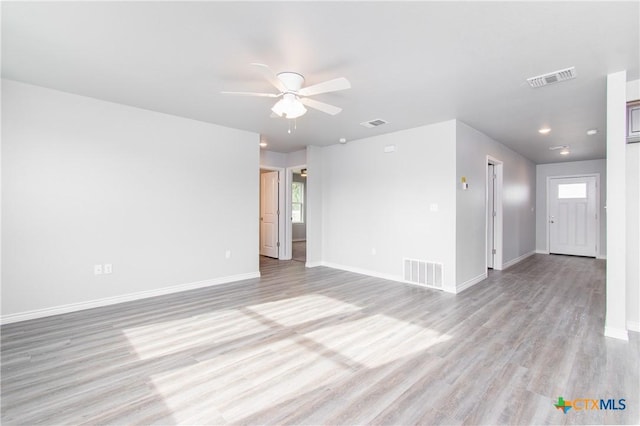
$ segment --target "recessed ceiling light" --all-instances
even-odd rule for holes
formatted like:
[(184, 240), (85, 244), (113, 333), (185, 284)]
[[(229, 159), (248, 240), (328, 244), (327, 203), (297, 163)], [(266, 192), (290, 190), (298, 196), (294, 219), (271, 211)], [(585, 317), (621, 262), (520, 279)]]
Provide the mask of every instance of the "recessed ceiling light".
[(590, 136), (594, 135), (598, 133), (598, 130), (596, 129), (590, 129), (585, 133)]
[(570, 152), (568, 148), (565, 148), (560, 151), (561, 156), (562, 155), (568, 155)]
[(542, 134), (548, 134), (551, 130), (550, 128), (546, 127), (542, 128), (537, 131)]
[(264, 142), (261, 142), (259, 143), (260, 147), (264, 147), (263, 148), (267, 146), (267, 143), (263, 141)]
[(346, 138), (340, 138), (339, 141), (341, 144), (345, 144), (347, 142)]

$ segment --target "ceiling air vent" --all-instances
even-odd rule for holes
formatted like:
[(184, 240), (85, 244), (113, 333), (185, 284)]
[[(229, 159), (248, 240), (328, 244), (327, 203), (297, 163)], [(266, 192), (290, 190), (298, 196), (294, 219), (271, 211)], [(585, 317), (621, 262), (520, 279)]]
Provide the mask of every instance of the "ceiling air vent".
[(563, 81), (575, 78), (576, 76), (575, 67), (571, 67), (566, 69), (555, 71), (551, 73), (529, 78), (527, 80), (531, 87), (536, 88)]
[(384, 120), (380, 119), (373, 119), (375, 120), (366, 121), (359, 124), (361, 125), (368, 128), (372, 128), (377, 127), (381, 125), (387, 124), (388, 122)]

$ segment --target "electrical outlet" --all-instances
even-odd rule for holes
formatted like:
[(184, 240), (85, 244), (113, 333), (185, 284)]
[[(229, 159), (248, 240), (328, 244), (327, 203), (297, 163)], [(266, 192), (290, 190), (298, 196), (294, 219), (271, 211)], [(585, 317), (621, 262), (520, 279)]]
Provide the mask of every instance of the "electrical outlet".
[(112, 272), (112, 264), (104, 264), (103, 273), (106, 274), (111, 274)]
[(227, 249), (229, 250), (226, 250), (225, 254), (225, 258), (228, 259), (232, 258), (231, 257), (231, 250)]
[(94, 275), (99, 275), (103, 274), (103, 268), (101, 264), (97, 264), (95, 265), (94, 266)]
[(374, 248), (372, 248), (371, 251), (371, 255), (376, 255), (377, 253), (376, 249)]

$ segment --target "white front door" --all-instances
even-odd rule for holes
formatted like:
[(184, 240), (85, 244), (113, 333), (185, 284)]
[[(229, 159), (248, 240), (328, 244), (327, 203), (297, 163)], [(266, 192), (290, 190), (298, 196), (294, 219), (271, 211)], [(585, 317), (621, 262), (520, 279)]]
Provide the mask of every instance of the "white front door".
[(586, 256), (596, 257), (597, 213), (597, 199), (596, 176), (588, 177), (551, 178), (549, 192), (549, 223), (550, 253)]
[(278, 171), (261, 173), (260, 177), (261, 181), (260, 186), (260, 255), (278, 258)]

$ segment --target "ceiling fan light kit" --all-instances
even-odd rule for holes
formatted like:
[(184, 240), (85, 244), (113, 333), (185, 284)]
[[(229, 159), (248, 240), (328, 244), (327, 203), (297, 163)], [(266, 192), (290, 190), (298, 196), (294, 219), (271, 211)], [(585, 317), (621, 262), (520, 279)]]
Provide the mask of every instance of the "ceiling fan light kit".
[(280, 117), (284, 117), (288, 119), (294, 119), (299, 117), (305, 114), (307, 110), (297, 97), (292, 93), (285, 93), (282, 99), (279, 100), (272, 108), (273, 113)]

